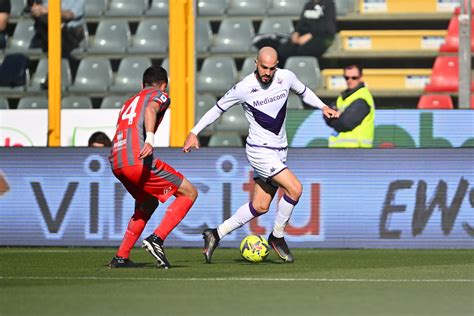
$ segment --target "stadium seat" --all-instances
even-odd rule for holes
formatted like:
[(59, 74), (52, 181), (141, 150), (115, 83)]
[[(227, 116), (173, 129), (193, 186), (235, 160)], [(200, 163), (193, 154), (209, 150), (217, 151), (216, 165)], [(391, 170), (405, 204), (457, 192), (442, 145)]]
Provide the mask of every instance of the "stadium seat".
[(26, 5), (24, 0), (10, 0), (11, 6), (10, 14), (10, 18), (17, 18), (22, 16), (23, 12), (24, 9)]
[(48, 109), (48, 99), (45, 97), (35, 96), (37, 97), (22, 97), (19, 102), (18, 105), (17, 109)]
[[(48, 58), (41, 58), (37, 65), (36, 70), (33, 74), (30, 85), (27, 88), (28, 91), (38, 91), (42, 90), (41, 84), (46, 81), (48, 72)], [(70, 86), (72, 82), (72, 78), (70, 66), (68, 60), (63, 58), (61, 64), (61, 82), (62, 90), (66, 90)]]
[(210, 94), (198, 94), (196, 97), (195, 109), (194, 114), (195, 118), (195, 122), (199, 122), (197, 121), (211, 108), (215, 105), (217, 100), (215, 96)]
[(376, 0), (377, 1), (369, 0), (359, 0), (359, 12), (362, 14), (424, 14), (445, 13), (452, 12), (458, 4), (458, 1), (447, 0), (382, 0), (384, 1)]
[(150, 9), (146, 10), (145, 13), (148, 16), (152, 16), (167, 17), (169, 14), (169, 1), (167, 0), (152, 0), (151, 4)]
[[(429, 81), (432, 69), (416, 68), (402, 68), (398, 69), (394, 68), (364, 68), (363, 78), (366, 85), (372, 90), (423, 90), (426, 85)], [(343, 76), (343, 70), (340, 68), (327, 68), (322, 71), (324, 86), (327, 90), (343, 90), (347, 88), (346, 82)]]
[(343, 16), (356, 11), (356, 0), (335, 0), (336, 9), (338, 17), (339, 16)]
[(222, 21), (217, 34), (214, 39), (214, 43), (211, 47), (211, 52), (222, 53), (246, 53), (255, 50), (251, 44), (253, 38), (255, 34), (252, 22), (250, 19), (242, 18), (227, 18)]
[(442, 94), (429, 94), (425, 95), (422, 95), (419, 100), (417, 107), (419, 109), (452, 109), (454, 108), (452, 99), (450, 95)]
[(112, 70), (110, 62), (107, 58), (99, 57), (91, 57), (89, 56), (82, 59), (79, 65), (75, 80), (73, 84), (69, 89), (70, 91), (77, 92), (87, 91), (90, 92), (102, 92), (107, 91), (112, 82)]
[(62, 99), (61, 106), (62, 109), (92, 109), (92, 103), (90, 98), (85, 96), (67, 96)]
[(285, 68), (290, 70), (294, 72), (299, 79), (309, 88), (313, 90), (314, 89), (321, 87), (322, 83), (321, 73), (318, 61), (315, 57), (307, 56), (293, 56), (288, 58), (285, 64)]
[(272, 0), (272, 3), (268, 11), (268, 15), (271, 16), (281, 15), (290, 16), (295, 16), (300, 15), (304, 6), (307, 1), (308, 0)]
[(282, 17), (265, 17), (262, 21), (261, 25), (260, 25), (258, 33), (260, 34), (269, 33), (284, 33), (291, 34), (294, 30), (293, 22), (290, 18)]
[(4, 97), (0, 96), (0, 110), (5, 110), (9, 109), (9, 104), (8, 99), (7, 99)]
[(121, 109), (126, 100), (130, 97), (128, 96), (111, 95), (103, 98), (100, 107), (102, 109)]
[(161, 68), (162, 67), (169, 72), (169, 58), (165, 58), (165, 60), (164, 58), (161, 64)]
[(133, 57), (129, 56), (122, 59), (119, 66), (114, 82), (110, 89), (110, 90), (115, 92), (119, 91), (138, 92), (140, 89), (141, 91), (143, 74), (148, 67), (152, 65), (151, 60), (146, 57)]
[(7, 50), (11, 53), (15, 52), (34, 53), (40, 53), (42, 49), (38, 48), (31, 49), (30, 46), (31, 40), (35, 34), (34, 25), (34, 21), (31, 19), (24, 18), (26, 19), (20, 19), (17, 23), (14, 31), (12, 36), (10, 44)]
[(224, 113), (222, 115), (220, 119), (216, 124), (216, 130), (219, 131), (232, 132), (236, 132), (242, 135), (247, 135), (248, 131), (249, 124), (245, 116), (244, 110), (243, 110), (242, 106), (237, 104), (232, 107)]
[(107, 9), (108, 0), (86, 0), (85, 3), (85, 17), (99, 17), (103, 15)]
[(268, 10), (269, 4), (269, 0), (257, 0), (259, 1), (251, 0), (230, 0), (229, 6), (226, 13), (230, 16), (243, 16), (247, 15), (256, 16), (264, 16)]
[(342, 43), (342, 47), (344, 51), (391, 51), (438, 51), (440, 46), (443, 42), (446, 34), (446, 30), (343, 30), (339, 32)]
[[(430, 84), (425, 87), (425, 92), (457, 92), (459, 83), (459, 75), (458, 56), (438, 56), (435, 60), (431, 76)], [(474, 91), (474, 81), (471, 81), (471, 91)]]
[(226, 10), (227, 10), (229, 0), (198, 0), (197, 10), (199, 16), (219, 16), (219, 17), (224, 15)]
[(209, 20), (203, 19), (197, 19), (197, 33), (196, 48), (197, 52), (202, 53), (203, 53), (207, 52), (211, 44), (213, 35), (211, 27)]
[(238, 133), (234, 133), (230, 132), (230, 133), (219, 132), (214, 134), (210, 137), (208, 146), (211, 147), (243, 147), (243, 142), (241, 137)]
[[(459, 15), (453, 15), (450, 21), (447, 32), (446, 36), (445, 41), (440, 47), (440, 52), (451, 53), (458, 52), (459, 48)], [(471, 52), (474, 52), (474, 23), (471, 23)]]
[(251, 57), (247, 57), (244, 61), (241, 69), (239, 78), (240, 80), (244, 78), (246, 76), (252, 73), (256, 70), (255, 57), (256, 56), (249, 56)]
[(147, 19), (141, 21), (138, 26), (137, 30), (133, 38), (132, 45), (129, 49), (130, 52), (149, 53), (166, 53), (168, 50), (168, 19)]
[(129, 26), (127, 20), (119, 19), (102, 19), (99, 23), (93, 40), (91, 42), (90, 46), (87, 50), (93, 53), (110, 53), (125, 52), (130, 42), (131, 38), (131, 34)]
[(207, 58), (204, 61), (200, 71), (197, 76), (197, 90), (200, 92), (216, 92), (214, 93), (224, 92), (231, 88), (235, 83), (237, 79), (237, 71), (234, 59), (227, 56), (214, 55)]
[(105, 13), (106, 16), (120, 16), (125, 17), (138, 16), (142, 16), (144, 12), (148, 9), (148, 0), (132, 0), (134, 1), (126, 0), (110, 0), (109, 9)]
[(300, 97), (292, 93), (290, 93), (287, 103), (287, 108), (290, 109), (304, 109), (303, 101), (302, 101)]

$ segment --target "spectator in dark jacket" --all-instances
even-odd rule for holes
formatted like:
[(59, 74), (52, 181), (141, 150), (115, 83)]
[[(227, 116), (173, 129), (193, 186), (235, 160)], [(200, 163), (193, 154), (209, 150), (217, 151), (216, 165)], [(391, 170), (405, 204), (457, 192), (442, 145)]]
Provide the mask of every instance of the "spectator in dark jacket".
[(278, 46), (277, 50), (279, 55), (279, 66), (283, 67), (288, 57), (293, 56), (309, 56), (320, 57), (327, 49), (331, 44), (334, 38), (336, 31), (336, 8), (333, 0), (313, 0), (306, 3), (301, 14), (300, 19), (295, 28), (295, 32), (293, 32), (289, 41)]
[(11, 9), (11, 5), (10, 0), (0, 0), (0, 49), (2, 49), (6, 47), (6, 39), (7, 41), (6, 33), (6, 29), (8, 22), (10, 14)]

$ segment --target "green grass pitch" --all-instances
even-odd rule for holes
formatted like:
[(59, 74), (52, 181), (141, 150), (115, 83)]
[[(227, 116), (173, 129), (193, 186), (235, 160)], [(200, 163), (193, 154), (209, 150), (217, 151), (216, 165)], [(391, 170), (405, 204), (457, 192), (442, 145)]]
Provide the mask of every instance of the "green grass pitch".
[(114, 248), (0, 248), (0, 315), (247, 315), (454, 315), (474, 315), (474, 250), (370, 250), (294, 249), (295, 264), (282, 264), (273, 251), (264, 263), (254, 264), (243, 261), (237, 249), (217, 249), (214, 255), (214, 264), (205, 264), (200, 249), (171, 248), (166, 251), (172, 266), (169, 270), (157, 269), (150, 255), (141, 249), (134, 249), (131, 258), (140, 267), (128, 269), (108, 269), (106, 265), (115, 253)]

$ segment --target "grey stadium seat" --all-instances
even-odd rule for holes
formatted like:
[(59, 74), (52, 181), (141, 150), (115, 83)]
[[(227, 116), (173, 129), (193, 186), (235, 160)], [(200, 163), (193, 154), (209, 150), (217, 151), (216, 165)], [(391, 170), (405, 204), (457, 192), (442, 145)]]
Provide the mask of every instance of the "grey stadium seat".
[(142, 16), (144, 12), (148, 9), (148, 0), (110, 0), (109, 9), (105, 13), (106, 16), (120, 16), (124, 17), (135, 16)]
[(161, 68), (162, 66), (169, 74), (169, 58), (167, 57), (164, 59), (163, 60), (161, 64)]
[(288, 58), (285, 64), (285, 68), (293, 71), (300, 80), (309, 88), (313, 90), (320, 87), (322, 83), (321, 76), (321, 72), (319, 66), (318, 60), (314, 57), (310, 56), (293, 56)]
[(138, 26), (137, 30), (133, 38), (132, 45), (129, 49), (130, 52), (153, 53), (166, 53), (168, 50), (168, 19), (147, 19), (140, 22)]
[(272, 4), (268, 11), (268, 15), (270, 16), (281, 15), (289, 16), (294, 15), (300, 15), (306, 2), (308, 2), (308, 0), (272, 0)]
[(346, 14), (355, 12), (356, 8), (356, 0), (335, 0), (337, 15), (340, 16), (346, 15)]
[(10, 18), (14, 18), (21, 17), (23, 13), (23, 9), (25, 8), (26, 4), (24, 0), (10, 0), (11, 6), (10, 14)]
[(220, 16), (224, 15), (227, 9), (229, 0), (198, 0), (197, 11), (198, 15), (201, 16)]
[(69, 89), (70, 91), (77, 92), (81, 91), (102, 92), (107, 91), (112, 81), (112, 70), (110, 62), (107, 58), (99, 57), (86, 57), (81, 60), (79, 65), (75, 80), (73, 84)]
[(256, 56), (249, 56), (251, 57), (247, 57), (244, 61), (241, 69), (239, 78), (241, 79), (248, 75), (256, 70), (255, 57)]
[(246, 53), (255, 50), (251, 44), (253, 38), (255, 34), (252, 22), (250, 19), (244, 18), (227, 18), (222, 21), (217, 34), (214, 39), (214, 43), (211, 47), (211, 52), (240, 53)]
[(249, 124), (245, 116), (244, 110), (243, 110), (242, 106), (237, 104), (232, 107), (224, 113), (222, 115), (220, 119), (216, 125), (216, 130), (219, 131), (232, 132), (236, 132), (242, 135), (247, 135), (248, 131)]
[(196, 48), (197, 52), (203, 53), (208, 51), (211, 44), (213, 35), (210, 23), (208, 20), (204, 19), (197, 19), (197, 28), (196, 35), (197, 33)]
[(258, 16), (264, 16), (268, 10), (269, 4), (269, 0), (230, 0), (229, 6), (227, 10), (227, 14), (231, 16), (234, 15), (241, 16), (245, 15)]
[(20, 19), (16, 25), (15, 29), (13, 33), (8, 51), (11, 52), (39, 53), (41, 52), (41, 48), (36, 48), (32, 49), (28, 47), (30, 47), (31, 40), (35, 34), (34, 25), (34, 21), (31, 19)]
[(62, 109), (92, 109), (92, 103), (90, 98), (85, 96), (67, 96), (62, 99), (61, 106)]
[(194, 114), (196, 124), (202, 116), (211, 108), (216, 104), (217, 99), (214, 95), (208, 94), (198, 94), (196, 97), (195, 109)]
[(167, 0), (152, 0), (151, 4), (150, 9), (146, 10), (145, 14), (148, 16), (154, 16), (167, 17), (169, 14), (169, 1)]
[(17, 109), (47, 109), (48, 107), (48, 100), (46, 97), (42, 97), (38, 96), (39, 97), (24, 97), (20, 99)]
[(121, 109), (122, 107), (125, 102), (130, 96), (124, 96), (112, 95), (103, 98), (100, 107), (102, 109)]
[(198, 74), (197, 79), (197, 90), (201, 92), (224, 92), (232, 87), (235, 83), (237, 79), (237, 71), (234, 59), (230, 57), (214, 55), (209, 57), (204, 60), (201, 70)]
[[(41, 58), (31, 79), (31, 84), (27, 88), (28, 91), (41, 91), (41, 84), (46, 81), (47, 77), (48, 69), (48, 58)], [(62, 90), (64, 90), (72, 84), (72, 78), (70, 66), (68, 60), (63, 58), (61, 62), (61, 82)]]
[(4, 110), (9, 109), (9, 104), (8, 100), (4, 97), (0, 97), (0, 110)]
[(287, 108), (290, 109), (304, 109), (304, 106), (302, 101), (301, 98), (293, 93), (290, 93), (287, 103)]
[(89, 51), (94, 53), (101, 52), (106, 53), (110, 53), (125, 52), (130, 43), (131, 38), (131, 34), (128, 22), (127, 20), (117, 19), (103, 19), (99, 22), (94, 38), (90, 44)]
[(263, 19), (258, 32), (259, 34), (270, 33), (282, 33), (291, 34), (294, 30), (293, 22), (290, 18), (280, 17), (267, 17)]
[(241, 147), (243, 146), (243, 142), (240, 135), (237, 133), (228, 132), (230, 133), (220, 132), (219, 132), (214, 134), (210, 137), (208, 146), (211, 147)]
[(85, 14), (83, 14), (87, 17), (96, 17), (104, 15), (104, 14), (107, 9), (108, 0), (85, 0)]
[(132, 92), (141, 90), (142, 84), (142, 80), (144, 71), (152, 64), (150, 59), (146, 57), (130, 57), (130, 56), (122, 59), (119, 66), (115, 79), (114, 83), (111, 87), (110, 91), (128, 91)]

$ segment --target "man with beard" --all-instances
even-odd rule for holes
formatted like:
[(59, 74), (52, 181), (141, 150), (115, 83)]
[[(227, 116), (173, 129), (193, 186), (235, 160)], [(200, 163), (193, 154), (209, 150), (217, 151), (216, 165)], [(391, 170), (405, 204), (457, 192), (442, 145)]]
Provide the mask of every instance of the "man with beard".
[(322, 110), (324, 115), (328, 117), (337, 117), (339, 113), (326, 105), (289, 70), (277, 68), (278, 62), (277, 52), (272, 47), (263, 47), (258, 53), (255, 72), (245, 77), (233, 87), (207, 112), (190, 132), (183, 147), (183, 152), (188, 152), (193, 148), (199, 148), (199, 142), (197, 136), (203, 129), (215, 121), (225, 112), (235, 104), (241, 104), (244, 108), (246, 117), (250, 124), (248, 136), (246, 142), (246, 153), (249, 161), (254, 170), (255, 187), (252, 201), (243, 205), (229, 218), (216, 228), (203, 230), (204, 248), (203, 254), (207, 263), (211, 263), (213, 252), (223, 237), (257, 217), (267, 212), (278, 188), (282, 187), (284, 194), (279, 203), (273, 230), (270, 234), (268, 239), (269, 243), (284, 262), (292, 263), (294, 259), (284, 239), (284, 230), (302, 193), (302, 186), (298, 179), (286, 166), (287, 151), (288, 147), (285, 127), (287, 102), (290, 90), (302, 98), (305, 103)]

